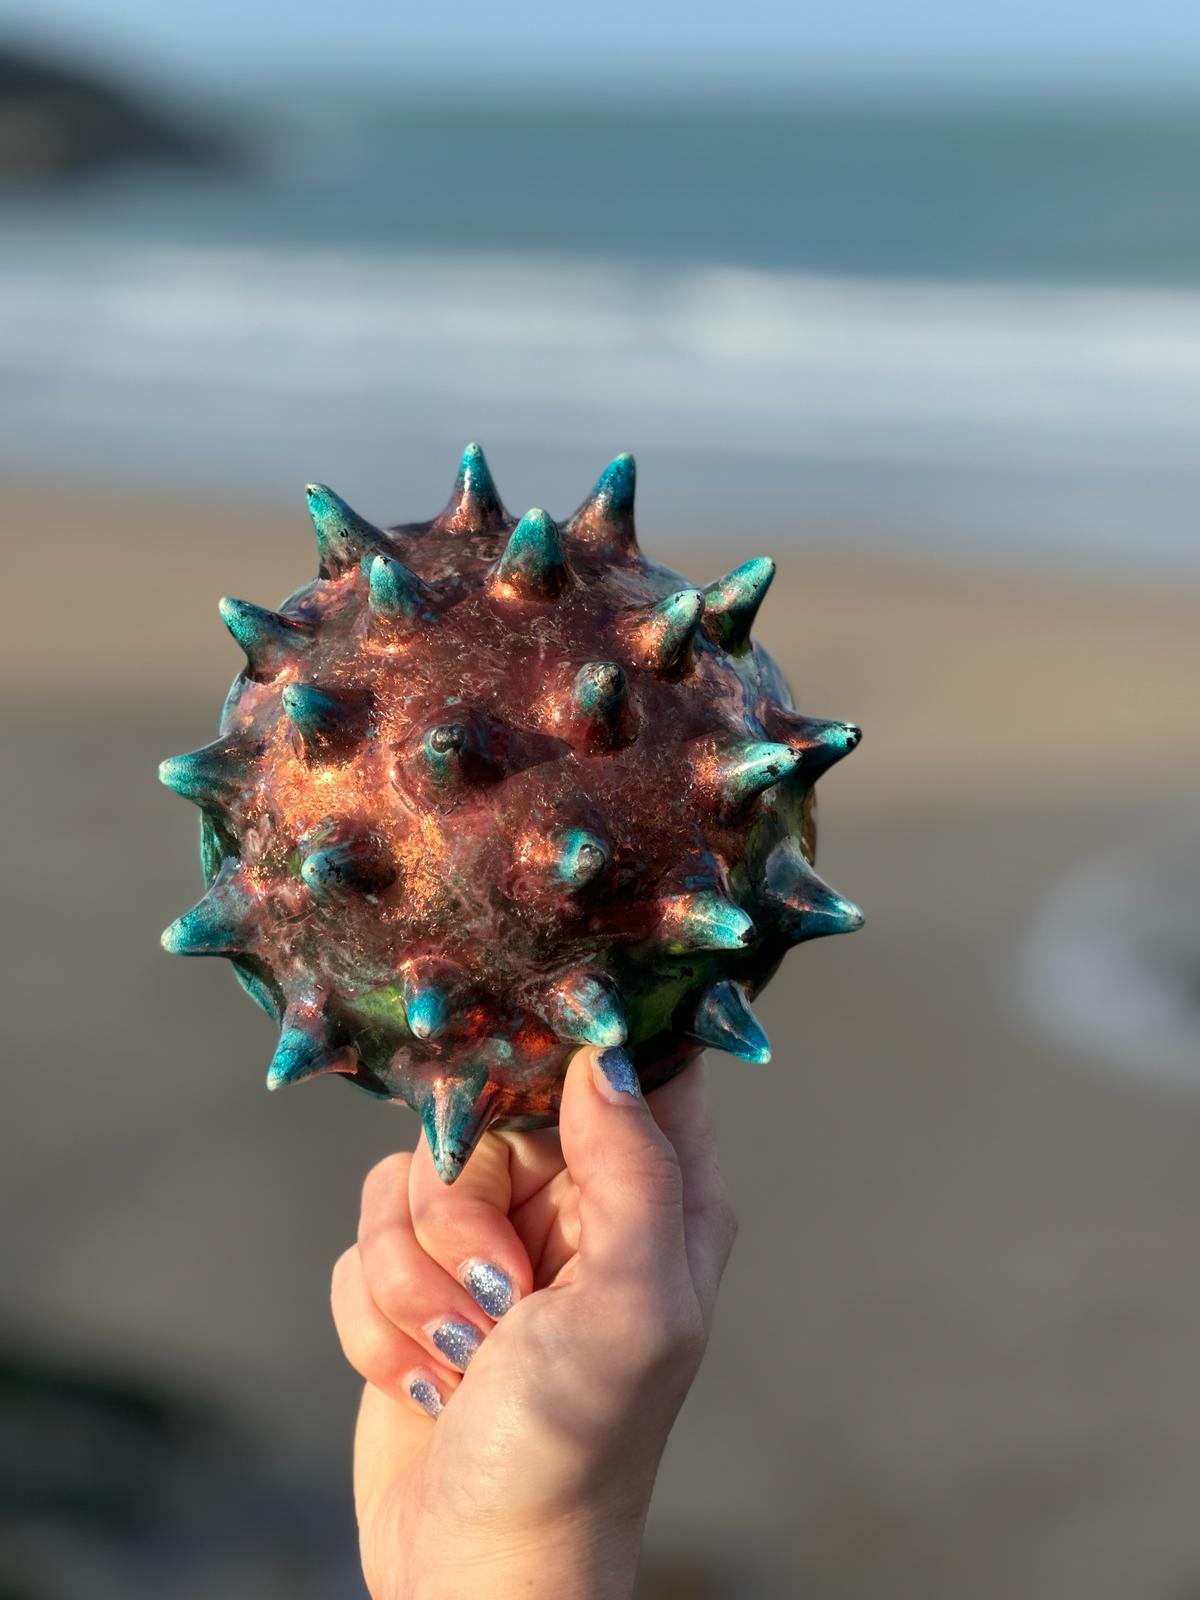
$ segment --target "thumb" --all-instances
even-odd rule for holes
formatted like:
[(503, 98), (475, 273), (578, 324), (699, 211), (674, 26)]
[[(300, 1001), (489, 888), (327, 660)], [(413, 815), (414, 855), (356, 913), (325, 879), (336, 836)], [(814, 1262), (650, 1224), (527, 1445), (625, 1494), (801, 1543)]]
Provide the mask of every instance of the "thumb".
[(676, 1152), (653, 1118), (642, 1095), (633, 1061), (623, 1049), (587, 1047), (573, 1057), (566, 1077), (560, 1111), (560, 1138), (566, 1166), (579, 1194), (580, 1266), (584, 1274), (617, 1275), (626, 1278), (654, 1274), (660, 1283), (686, 1267), (682, 1175)]

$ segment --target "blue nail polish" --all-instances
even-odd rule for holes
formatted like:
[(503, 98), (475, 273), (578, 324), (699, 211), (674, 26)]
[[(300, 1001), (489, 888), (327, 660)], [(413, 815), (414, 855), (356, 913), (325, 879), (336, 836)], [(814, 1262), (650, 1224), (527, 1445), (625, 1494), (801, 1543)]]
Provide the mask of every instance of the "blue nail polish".
[(475, 1301), (487, 1315), (497, 1320), (510, 1310), (515, 1298), (511, 1280), (501, 1268), (489, 1262), (478, 1259), (472, 1259), (463, 1264), (461, 1276), (463, 1284)]
[(629, 1054), (623, 1048), (611, 1047), (598, 1052), (596, 1061), (606, 1081), (614, 1091), (635, 1098), (640, 1098), (641, 1090), (636, 1070)]
[(458, 1320), (448, 1319), (435, 1326), (430, 1335), (433, 1343), (450, 1365), (461, 1371), (465, 1371), (471, 1359), (478, 1349), (481, 1342), (481, 1334), (473, 1325)]
[(443, 1408), (443, 1402), (440, 1392), (432, 1381), (422, 1376), (411, 1380), (408, 1386), (409, 1395), (428, 1415), (434, 1418), (440, 1415)]

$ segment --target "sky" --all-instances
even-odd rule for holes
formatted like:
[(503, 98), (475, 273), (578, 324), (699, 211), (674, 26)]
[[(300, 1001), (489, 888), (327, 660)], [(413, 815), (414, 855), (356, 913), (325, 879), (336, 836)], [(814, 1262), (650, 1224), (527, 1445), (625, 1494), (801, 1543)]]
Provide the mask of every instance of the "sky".
[(873, 0), (737, 0), (607, 0), (601, 5), (572, 0), (455, 0), (454, 5), (373, 0), (290, 0), (207, 0), (201, 5), (174, 4), (171, 0), (0, 0), (0, 36), (19, 37), (87, 58), (98, 55), (167, 77), (208, 84), (271, 78), (420, 78), (560, 96), (572, 86), (720, 83), (745, 90), (797, 79), (1002, 85), (1200, 85), (1200, 0)]

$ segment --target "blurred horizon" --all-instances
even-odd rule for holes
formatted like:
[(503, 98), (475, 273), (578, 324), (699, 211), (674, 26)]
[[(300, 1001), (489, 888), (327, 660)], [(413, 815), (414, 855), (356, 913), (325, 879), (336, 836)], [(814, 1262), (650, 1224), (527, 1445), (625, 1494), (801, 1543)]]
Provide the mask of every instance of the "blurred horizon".
[(291, 499), (295, 485), (320, 476), (386, 521), (440, 505), (445, 463), (472, 437), (504, 457), (535, 499), (564, 512), (618, 449), (639, 455), (650, 510), (711, 545), (731, 523), (779, 517), (829, 540), (1007, 566), (1015, 561), (1159, 584), (1200, 568), (1193, 513), (1200, 482), (1200, 214), (1193, 204), (1200, 104), (1171, 99), (1040, 98), (1015, 81), (973, 99), (947, 86), (923, 96), (897, 77), (890, 96), (841, 87), (759, 89), (733, 75), (719, 100), (673, 79), (670, 99), (512, 96), (499, 80), (464, 99), (381, 88), (194, 86), (177, 103), (142, 95), (189, 134), (215, 139), (213, 159), (186, 166), (129, 158), (60, 181), (7, 188), (0, 290), (13, 313), (1, 350), (5, 452), (17, 476), (47, 469), (65, 453), (97, 480), (212, 487), (215, 461), (228, 493)]
[(889, 0), (854, 0), (838, 8), (783, 10), (768, 0), (748, 0), (738, 8), (737, 27), (718, 0), (667, 0), (650, 8), (630, 0), (611, 0), (602, 10), (553, 8), (537, 0), (516, 0), (499, 10), (483, 0), (462, 0), (451, 12), (429, 7), (386, 8), (373, 0), (347, 0), (334, 10), (308, 0), (289, 6), (285, 25), (272, 7), (218, 0), (202, 8), (163, 7), (154, 0), (125, 0), (117, 18), (110, 0), (3, 0), (0, 27), (16, 38), (196, 81), (317, 82), (344, 74), (354, 82), (409, 77), (446, 88), (499, 87), (507, 73), (512, 94), (556, 92), (543, 75), (556, 70), (567, 74), (570, 89), (602, 88), (609, 93), (661, 84), (703, 92), (743, 79), (750, 93), (812, 79), (837, 86), (905, 86), (917, 92), (1007, 83), (1025, 91), (1113, 89), (1200, 84), (1200, 22), (1187, 0), (1113, 4), (1100, 9), (1081, 0), (1014, 0), (1004, 8), (961, 7), (952, 0), (927, 0), (921, 7), (898, 7)]

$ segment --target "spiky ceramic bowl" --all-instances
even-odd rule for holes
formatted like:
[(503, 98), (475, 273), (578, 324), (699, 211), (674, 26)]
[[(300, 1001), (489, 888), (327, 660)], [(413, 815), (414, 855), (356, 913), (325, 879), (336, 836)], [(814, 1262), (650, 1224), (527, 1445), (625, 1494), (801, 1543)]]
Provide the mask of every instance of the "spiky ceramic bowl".
[(220, 613), (248, 659), (227, 697), (216, 742), (162, 764), (161, 781), (202, 808), (201, 861), (209, 892), (162, 935), (169, 952), (230, 957), (241, 984), (282, 1026), (268, 1088), (331, 1072), (419, 1112), (441, 1177), (453, 1182), (485, 1128), (553, 1124), (566, 1063), (577, 1044), (627, 1045), (647, 1089), (671, 1077), (705, 1044), (760, 1063), (770, 1049), (748, 1006), (792, 944), (859, 927), (862, 914), (814, 875), (814, 781), (859, 742), (854, 725), (797, 715), (779, 670), (749, 634), (775, 565), (755, 558), (701, 590), (641, 557), (634, 534), (634, 460), (618, 456), (579, 510), (561, 526), (539, 509), (516, 521), (503, 508), (480, 449), (467, 447), (448, 508), (431, 522), (378, 529), (319, 484), (306, 491), (320, 556), (319, 577), (274, 612), (227, 598)]

